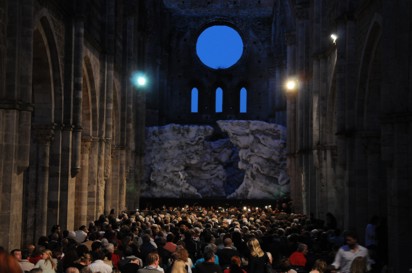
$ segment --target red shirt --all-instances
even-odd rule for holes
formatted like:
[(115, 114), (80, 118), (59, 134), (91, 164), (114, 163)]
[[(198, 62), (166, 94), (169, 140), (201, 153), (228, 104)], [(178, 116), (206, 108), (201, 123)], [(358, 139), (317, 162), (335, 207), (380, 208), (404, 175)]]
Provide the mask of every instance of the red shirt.
[(302, 252), (294, 251), (289, 258), (290, 264), (294, 266), (300, 266), (304, 267), (306, 264), (307, 260), (305, 256)]

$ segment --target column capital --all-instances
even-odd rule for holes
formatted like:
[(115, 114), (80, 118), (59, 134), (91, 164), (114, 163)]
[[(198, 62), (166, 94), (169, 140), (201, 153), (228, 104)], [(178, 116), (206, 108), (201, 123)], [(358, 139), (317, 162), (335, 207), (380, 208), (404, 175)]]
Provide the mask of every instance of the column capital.
[(35, 142), (44, 144), (46, 143), (50, 143), (54, 138), (56, 124), (52, 123), (54, 124), (33, 124), (32, 126), (32, 130)]
[(20, 100), (10, 100), (4, 99), (6, 100), (0, 100), (0, 109), (15, 110), (23, 111), (27, 111), (31, 112), (34, 110), (34, 106), (33, 104), (28, 102), (24, 102)]

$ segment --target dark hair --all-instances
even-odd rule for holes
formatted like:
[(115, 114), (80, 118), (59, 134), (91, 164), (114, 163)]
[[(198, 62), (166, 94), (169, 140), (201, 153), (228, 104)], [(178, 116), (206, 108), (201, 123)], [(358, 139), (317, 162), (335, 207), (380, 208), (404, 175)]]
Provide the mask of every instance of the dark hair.
[(351, 230), (346, 230), (345, 232), (344, 230), (343, 236), (344, 234), (344, 238), (349, 237), (350, 237), (357, 240), (358, 238), (357, 233), (355, 231)]
[(207, 261), (213, 258), (215, 254), (214, 255), (214, 251), (209, 249), (205, 249), (203, 256), (203, 257), (205, 260), (206, 261)]

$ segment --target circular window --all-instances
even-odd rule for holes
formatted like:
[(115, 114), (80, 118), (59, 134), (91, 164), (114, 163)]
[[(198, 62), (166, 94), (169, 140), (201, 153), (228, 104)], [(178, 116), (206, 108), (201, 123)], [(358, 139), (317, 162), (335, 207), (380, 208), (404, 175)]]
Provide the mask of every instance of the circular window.
[(214, 25), (204, 30), (198, 37), (196, 45), (196, 52), (203, 64), (213, 69), (226, 69), (236, 64), (241, 57), (243, 52), (243, 42), (238, 32), (229, 26), (223, 25)]

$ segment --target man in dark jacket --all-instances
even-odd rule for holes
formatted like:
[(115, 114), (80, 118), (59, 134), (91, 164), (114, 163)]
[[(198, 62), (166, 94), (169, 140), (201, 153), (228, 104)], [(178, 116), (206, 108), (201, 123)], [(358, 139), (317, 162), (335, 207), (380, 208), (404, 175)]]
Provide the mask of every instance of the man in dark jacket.
[(221, 267), (214, 262), (215, 256), (214, 252), (211, 250), (207, 250), (204, 252), (204, 256), (203, 256), (205, 260), (204, 262), (197, 265), (196, 266), (194, 272), (195, 273), (223, 273)]

